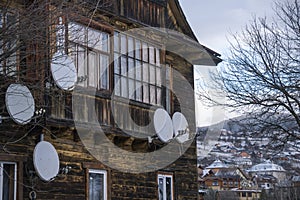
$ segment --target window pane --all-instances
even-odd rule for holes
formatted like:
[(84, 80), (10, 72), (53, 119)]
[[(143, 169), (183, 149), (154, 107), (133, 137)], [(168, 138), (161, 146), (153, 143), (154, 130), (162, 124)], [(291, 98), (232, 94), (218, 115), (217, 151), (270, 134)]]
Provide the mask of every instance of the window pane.
[(172, 200), (172, 181), (171, 177), (166, 177), (166, 190), (167, 200)]
[[(85, 53), (85, 49), (80, 47), (78, 47), (77, 52), (77, 61), (76, 59), (75, 64), (77, 68), (78, 77), (80, 77), (84, 79), (87, 75), (87, 67), (86, 62), (87, 64), (85, 57), (86, 56)], [(86, 85), (87, 80), (81, 80), (83, 81), (79, 82), (79, 85), (83, 86)]]
[(156, 104), (156, 91), (155, 86), (151, 85), (150, 86), (150, 104), (154, 104), (152, 105)]
[(128, 36), (127, 39), (128, 37), (128, 56), (133, 57), (134, 57), (134, 39), (132, 37)]
[(140, 61), (141, 57), (141, 42), (139, 40), (135, 40), (135, 55), (136, 59), (139, 59)]
[(159, 200), (164, 200), (164, 181), (163, 177), (160, 177), (158, 181), (159, 196)]
[(127, 58), (124, 56), (122, 56), (121, 59), (121, 74), (125, 76), (127, 73)]
[[(161, 80), (162, 82), (161, 68), (156, 66), (156, 61), (157, 57), (160, 58), (160, 56), (155, 54), (159, 53), (159, 51), (157, 48), (127, 35), (115, 32), (114, 42), (119, 44), (121, 55), (121, 59), (115, 59), (120, 55), (115, 51), (118, 51), (118, 45), (114, 45), (114, 51), (115, 49), (114, 58), (114, 74), (120, 76), (114, 80), (116, 81), (119, 77), (122, 83), (117, 85), (115, 82), (115, 87), (120, 87), (120, 92), (115, 92), (116, 95), (120, 94), (122, 97), (129, 98), (146, 103), (157, 104), (161, 104)], [(147, 84), (144, 86), (142, 85)]]
[(155, 70), (155, 66), (151, 65), (149, 66), (150, 74), (150, 84), (155, 84), (155, 78), (156, 74)]
[(109, 57), (105, 55), (100, 55), (100, 75), (101, 79), (100, 80), (101, 84), (101, 88), (105, 89), (109, 89)]
[(134, 64), (134, 62), (135, 64), (134, 59), (130, 58), (128, 58), (128, 77), (133, 78), (134, 80), (135, 76), (135, 71), (134, 66), (135, 68)]
[(119, 42), (119, 33), (118, 32), (114, 32), (114, 51), (116, 52), (120, 52), (120, 48), (118, 47), (120, 47)]
[(148, 44), (144, 43), (143, 42), (142, 47), (143, 61), (148, 62)]
[(156, 57), (156, 65), (159, 66), (160, 66), (160, 51), (157, 47), (156, 50), (156, 55), (155, 53)]
[(142, 71), (143, 75), (143, 81), (147, 83), (149, 82), (149, 68), (148, 70), (149, 67), (147, 63), (143, 63), (143, 67)]
[(136, 80), (137, 80), (141, 81), (142, 79), (142, 62), (138, 60), (136, 60), (136, 64), (135, 69), (136, 67), (136, 72), (135, 76)]
[(156, 85), (160, 87), (161, 85), (161, 68), (157, 67), (156, 68)]
[(88, 31), (88, 46), (95, 49), (99, 50), (103, 49), (101, 48), (102, 44), (101, 37), (101, 32), (98, 31), (94, 29), (89, 28)]
[(156, 102), (159, 106), (161, 103), (161, 88), (157, 88), (157, 95), (156, 93), (157, 97), (156, 100), (158, 101)]
[(89, 176), (89, 200), (104, 200), (104, 174), (96, 173), (90, 173)]
[(114, 80), (114, 94), (118, 96), (122, 95), (121, 94), (120, 90), (121, 86), (120, 76), (115, 75)]
[(127, 98), (128, 96), (128, 89), (127, 82), (127, 78), (123, 77), (121, 77), (121, 96)]
[(149, 85), (148, 84), (144, 84), (143, 87), (143, 102), (148, 103), (149, 103)]
[(121, 73), (120, 68), (120, 59), (119, 54), (115, 53), (114, 56), (114, 73), (119, 74)]
[(135, 94), (134, 90), (135, 92), (135, 87), (134, 82), (136, 82), (132, 79), (128, 79), (129, 91), (129, 98), (131, 99), (135, 99), (135, 98), (134, 92)]
[(136, 83), (136, 87), (135, 91), (136, 95), (136, 100), (138, 101), (142, 101), (143, 100), (142, 97), (142, 86), (141, 82), (137, 81)]
[(127, 46), (126, 35), (120, 34), (121, 36), (121, 52), (122, 54), (126, 54), (127, 52)]
[(149, 61), (151, 64), (155, 64), (155, 56), (154, 47), (150, 46), (149, 47)]
[(102, 32), (101, 37), (102, 35), (101, 40), (102, 38), (101, 45), (101, 50), (107, 52), (109, 52), (109, 35), (106, 33)]
[(98, 66), (97, 65), (97, 60), (96, 53), (92, 52), (89, 52), (88, 59), (89, 63), (88, 64), (88, 80), (89, 86), (96, 87), (97, 87), (98, 78), (97, 77), (97, 73), (98, 75), (97, 70)]
[(69, 40), (70, 40), (76, 43), (84, 45), (86, 44), (85, 39), (85, 34), (86, 30), (85, 27), (76, 23), (69, 23), (68, 28), (69, 29), (68, 32)]
[(16, 181), (15, 172), (15, 164), (10, 164), (0, 163), (0, 175), (4, 176), (3, 177), (3, 184), (1, 190), (2, 188), (2, 199), (5, 200), (9, 200), (14, 199), (15, 195), (16, 184), (15, 179)]

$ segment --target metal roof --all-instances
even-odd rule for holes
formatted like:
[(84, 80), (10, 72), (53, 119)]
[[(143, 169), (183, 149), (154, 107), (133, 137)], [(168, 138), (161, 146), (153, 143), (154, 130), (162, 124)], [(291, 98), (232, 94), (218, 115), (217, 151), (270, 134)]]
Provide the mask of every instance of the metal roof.
[(275, 164), (272, 162), (268, 160), (269, 161), (252, 166), (249, 170), (249, 172), (285, 172), (284, 168), (279, 165)]

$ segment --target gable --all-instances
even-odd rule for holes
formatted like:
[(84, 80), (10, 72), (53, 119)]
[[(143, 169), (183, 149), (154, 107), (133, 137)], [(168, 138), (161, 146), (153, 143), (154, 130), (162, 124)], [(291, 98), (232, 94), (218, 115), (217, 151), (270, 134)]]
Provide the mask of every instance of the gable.
[[(214, 51), (200, 44), (199, 43), (188, 22), (178, 1), (179, 0), (168, 0), (167, 6), (166, 23), (166, 27), (167, 29), (171, 29), (177, 31), (186, 35), (192, 40), (199, 44), (197, 45), (196, 49), (198, 49), (188, 53), (196, 54), (198, 58), (193, 58), (197, 64), (201, 63), (202, 64), (213, 65), (217, 64), (223, 60), (220, 57), (221, 55)], [(199, 53), (199, 49), (204, 50), (207, 52), (205, 56), (209, 55), (209, 58), (203, 58), (202, 56), (198, 56), (202, 54), (203, 53)], [(210, 60), (214, 61), (213, 62), (212, 64)]]
[(178, 1), (179, 0), (169, 0), (167, 6), (167, 7), (166, 28), (175, 30), (180, 32), (188, 36), (194, 40), (197, 41), (197, 39), (188, 23), (186, 18), (182, 10)]

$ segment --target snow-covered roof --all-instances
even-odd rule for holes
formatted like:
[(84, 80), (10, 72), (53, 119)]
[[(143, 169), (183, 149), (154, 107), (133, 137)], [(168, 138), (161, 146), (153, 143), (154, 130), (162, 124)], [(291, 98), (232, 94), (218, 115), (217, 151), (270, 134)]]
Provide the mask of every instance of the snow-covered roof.
[(274, 163), (270, 161), (265, 161), (267, 162), (262, 163), (252, 166), (249, 170), (249, 172), (283, 172), (285, 171), (284, 168), (279, 165), (275, 164)]
[(300, 176), (293, 176), (292, 178), (292, 182), (300, 182)]
[(217, 169), (224, 168), (228, 168), (228, 167), (225, 163), (218, 159), (216, 160), (212, 163), (212, 164), (205, 168), (208, 169)]
[(204, 177), (209, 174), (211, 170), (209, 169), (205, 169), (204, 168), (202, 177)]

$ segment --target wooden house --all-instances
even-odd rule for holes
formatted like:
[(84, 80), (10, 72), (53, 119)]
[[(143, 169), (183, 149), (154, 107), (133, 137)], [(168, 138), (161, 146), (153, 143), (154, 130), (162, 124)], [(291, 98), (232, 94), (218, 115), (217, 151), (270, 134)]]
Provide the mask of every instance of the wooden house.
[(239, 189), (251, 187), (251, 182), (249, 178), (241, 169), (234, 167), (235, 168), (231, 168), (227, 167), (229, 168), (220, 168), (217, 172), (213, 172), (210, 168), (210, 173), (206, 173), (202, 178), (200, 181), (200, 185), (202, 185), (204, 189), (205, 188), (211, 188), (211, 189), (220, 191), (221, 190), (226, 190)]
[[(0, 14), (1, 19), (0, 84), (0, 200), (45, 199), (88, 199), (92, 200), (97, 199), (177, 199), (198, 199), (196, 143), (194, 139), (195, 127), (194, 93), (190, 88), (194, 88), (193, 65), (217, 65), (221, 60), (217, 53), (199, 44), (189, 25), (177, 0), (153, 0), (45, 1), (18, 0), (14, 1), (1, 1)], [(175, 138), (165, 143), (156, 137), (157, 132), (153, 124), (153, 115), (158, 108), (163, 108), (171, 116), (176, 112), (184, 113), (189, 125), (189, 140), (181, 144)], [(59, 173), (49, 180), (42, 180), (37, 170), (35, 156), (37, 143), (47, 141), (54, 147), (59, 158)], [(12, 113), (16, 105), (28, 102), (19, 102), (12, 104), (7, 91), (11, 84), (17, 84), (28, 87), (34, 99), (34, 115), (28, 120), (22, 121), (24, 116), (19, 113)], [(70, 89), (59, 85), (62, 77), (56, 78), (52, 68), (55, 62), (56, 53), (69, 57), (76, 68), (76, 85)], [(50, 161), (44, 172), (53, 168)], [(137, 70), (133, 74), (125, 72), (130, 70)], [(42, 156), (47, 157), (48, 152), (44, 152)]]

